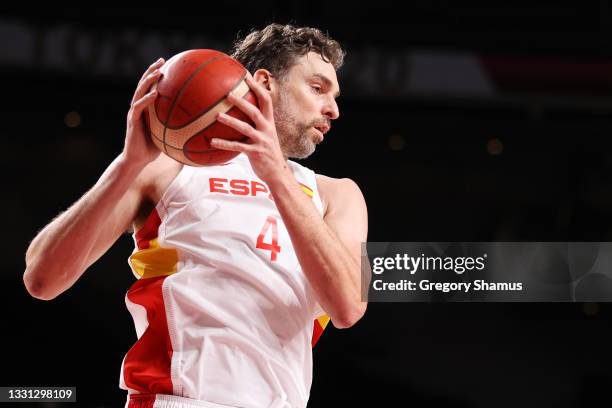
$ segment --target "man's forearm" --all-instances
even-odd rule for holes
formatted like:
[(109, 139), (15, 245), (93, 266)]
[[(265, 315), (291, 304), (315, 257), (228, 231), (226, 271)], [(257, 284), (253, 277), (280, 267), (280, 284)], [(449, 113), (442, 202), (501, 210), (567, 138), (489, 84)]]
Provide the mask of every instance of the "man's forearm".
[(106, 170), (95, 185), (66, 211), (49, 223), (33, 240), (26, 253), (26, 270), (24, 276), (24, 281), (29, 291), (38, 297), (47, 298), (54, 296), (71, 286), (84, 270), (90, 253), (96, 241), (97, 236), (104, 223), (109, 222), (109, 218), (116, 204), (126, 192), (140, 172), (139, 168), (129, 164), (119, 155)]
[(269, 185), (276, 204), (291, 238), (293, 246), (304, 273), (309, 281), (317, 296), (320, 304), (330, 316), (336, 327), (350, 327), (363, 313), (365, 304), (361, 303), (360, 292), (360, 265), (332, 230), (328, 227), (312, 202), (303, 192), (292, 174), (288, 173)]

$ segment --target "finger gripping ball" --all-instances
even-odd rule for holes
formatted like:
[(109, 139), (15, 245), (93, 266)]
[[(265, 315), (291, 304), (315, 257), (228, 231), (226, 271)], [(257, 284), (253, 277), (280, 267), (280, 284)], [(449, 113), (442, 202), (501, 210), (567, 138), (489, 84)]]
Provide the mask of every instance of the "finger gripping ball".
[(174, 56), (165, 63), (161, 69), (162, 77), (154, 86), (158, 92), (156, 99), (148, 108), (145, 117), (153, 141), (160, 150), (177, 161), (192, 166), (202, 166), (223, 164), (236, 156), (238, 152), (216, 149), (210, 145), (210, 138), (218, 138), (234, 141), (246, 141), (245, 135), (215, 120), (218, 113), (222, 112), (253, 125), (252, 121), (238, 108), (229, 103), (225, 98), (231, 90), (257, 107), (257, 98), (250, 90), (245, 80), (246, 70), (239, 62), (222, 52), (206, 49), (196, 49), (182, 52)]

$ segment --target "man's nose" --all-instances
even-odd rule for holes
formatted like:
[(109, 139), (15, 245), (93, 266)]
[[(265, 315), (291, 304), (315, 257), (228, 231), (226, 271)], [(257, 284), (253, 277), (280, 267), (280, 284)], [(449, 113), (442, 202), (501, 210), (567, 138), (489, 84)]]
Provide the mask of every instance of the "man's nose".
[(337, 103), (335, 99), (330, 97), (328, 101), (326, 103), (324, 107), (323, 114), (332, 120), (338, 119), (339, 115), (339, 109)]

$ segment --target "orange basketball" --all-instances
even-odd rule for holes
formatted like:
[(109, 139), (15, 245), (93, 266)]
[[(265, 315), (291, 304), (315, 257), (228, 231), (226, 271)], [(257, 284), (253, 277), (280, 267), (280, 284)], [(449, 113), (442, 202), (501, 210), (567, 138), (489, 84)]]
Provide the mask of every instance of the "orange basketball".
[(153, 141), (162, 152), (184, 164), (195, 166), (218, 165), (228, 161), (240, 153), (216, 149), (210, 146), (210, 138), (220, 138), (228, 140), (247, 140), (245, 136), (216, 120), (217, 113), (222, 112), (254, 125), (252, 121), (240, 110), (226, 100), (227, 94), (232, 91), (257, 106), (256, 96), (251, 92), (245, 80), (246, 70), (238, 61), (219, 51), (204, 49), (197, 49), (183, 52), (172, 57), (161, 68), (162, 76), (155, 86), (158, 92), (155, 102), (149, 106), (148, 113), (144, 115)]

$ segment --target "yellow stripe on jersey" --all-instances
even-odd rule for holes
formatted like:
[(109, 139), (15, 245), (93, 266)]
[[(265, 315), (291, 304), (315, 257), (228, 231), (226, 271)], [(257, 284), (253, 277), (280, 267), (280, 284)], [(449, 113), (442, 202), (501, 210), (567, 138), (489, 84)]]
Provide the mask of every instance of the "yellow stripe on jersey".
[(176, 249), (170, 248), (164, 248), (159, 246), (157, 237), (149, 241), (149, 248), (139, 250), (133, 253), (129, 259), (130, 264), (136, 273), (137, 273), (144, 279), (160, 276), (165, 276), (173, 274), (177, 272), (178, 255)]
[(314, 195), (314, 193), (312, 189), (305, 185), (301, 183), (299, 183), (302, 189), (308, 196), (312, 198)]
[(329, 316), (325, 314), (318, 317), (317, 319), (323, 330), (324, 329), (325, 329), (330, 320), (330, 318)]

